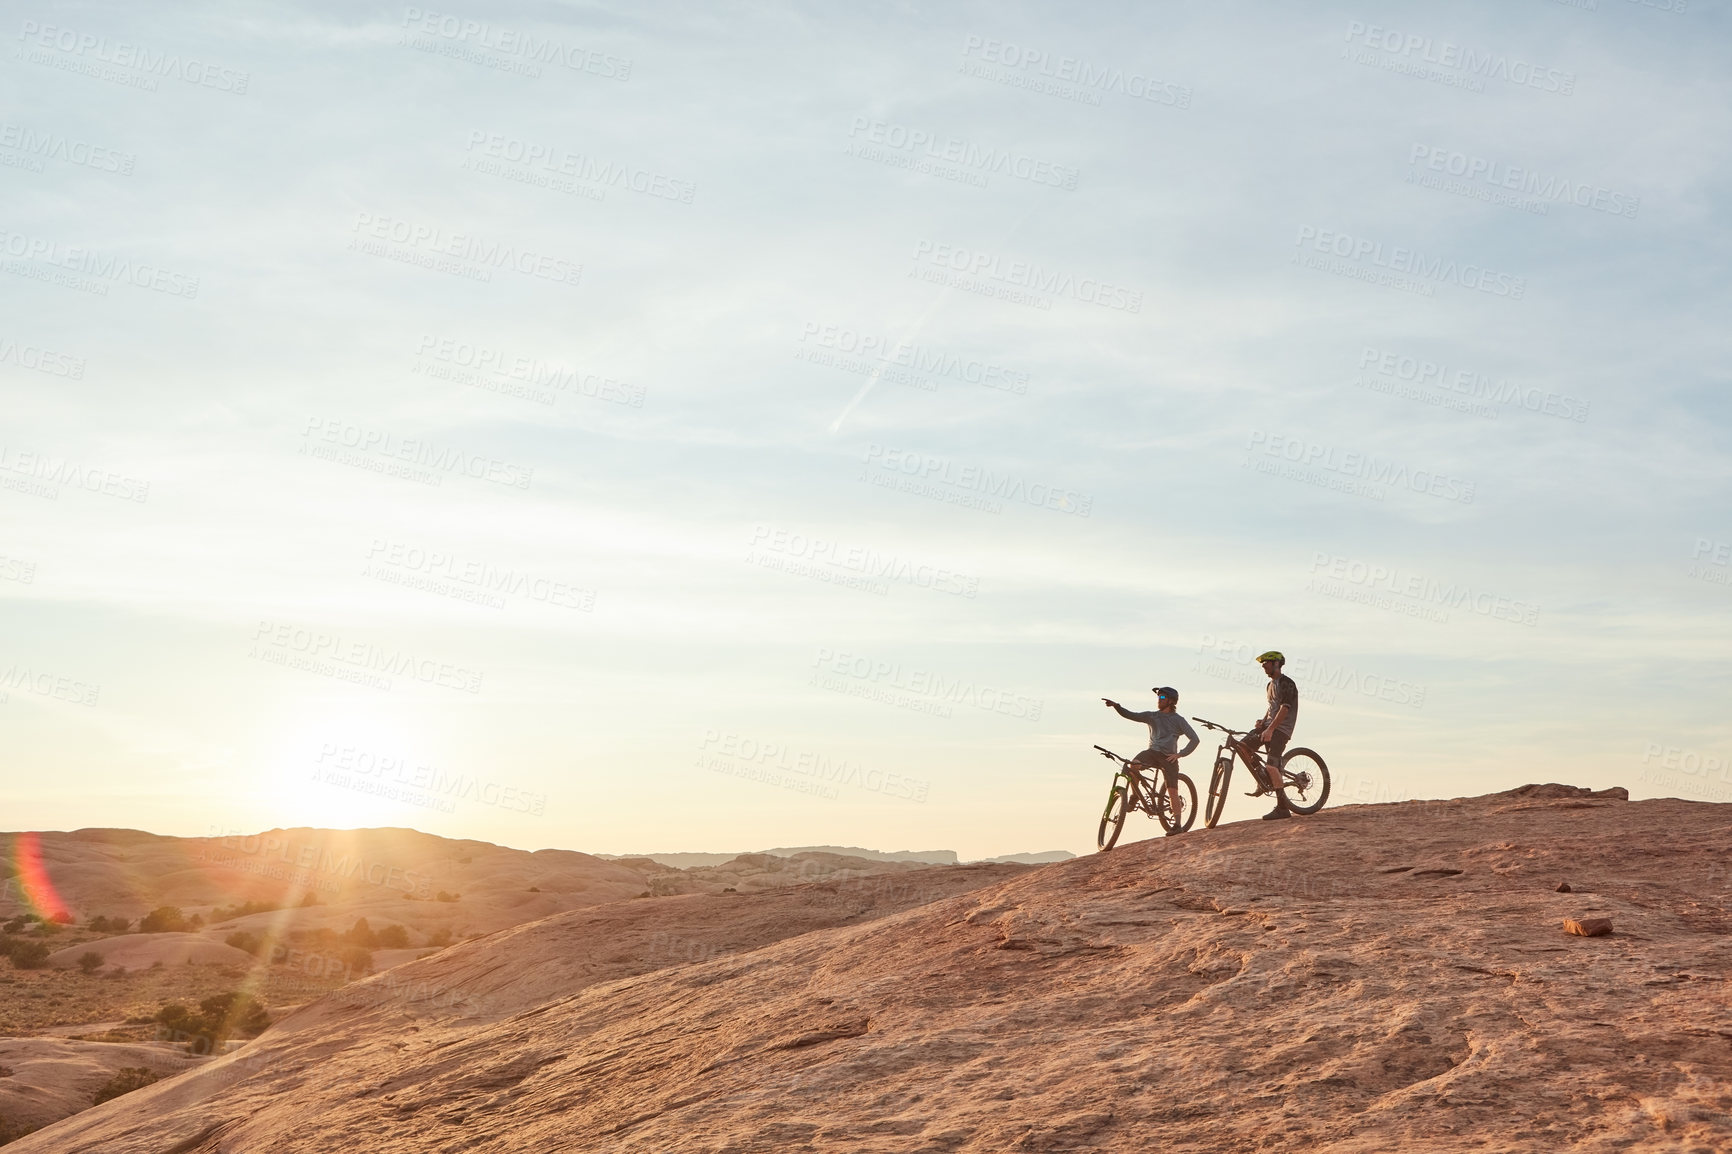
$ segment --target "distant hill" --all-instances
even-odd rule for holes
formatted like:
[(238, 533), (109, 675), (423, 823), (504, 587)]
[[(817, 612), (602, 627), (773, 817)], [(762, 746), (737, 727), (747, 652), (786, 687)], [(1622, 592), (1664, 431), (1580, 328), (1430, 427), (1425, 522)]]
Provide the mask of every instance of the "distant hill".
[[(484, 934), (568, 910), (642, 896), (753, 890), (920, 868), (924, 861), (864, 851), (860, 855), (814, 850), (787, 850), (764, 854), (672, 855), (606, 858), (564, 849), (520, 850), (469, 839), (450, 839), (400, 827), (341, 831), (301, 827), (214, 838), (178, 838), (134, 830), (92, 829), (34, 834), (48, 882), (77, 925), (99, 916), (136, 921), (159, 906), (175, 906), (189, 918), (198, 914), (213, 934), (219, 925), (228, 931), (348, 930), (359, 916), (374, 926), (405, 925), (415, 946), (442, 932), (457, 937)], [(20, 878), (10, 876), (17, 833), (0, 835), (0, 919), (31, 912)]]
[[(951, 850), (897, 851), (880, 851), (857, 847), (823, 846), (781, 847), (751, 852), (786, 857), (812, 853), (833, 854), (871, 861), (890, 862), (910, 862), (937, 865), (961, 865), (957, 852)], [(687, 869), (719, 865), (741, 855), (728, 853), (675, 852), (632, 855), (595, 855), (605, 860), (648, 859), (672, 868)], [(1076, 856), (1067, 851), (1055, 850), (1036, 853), (1022, 853), (979, 859), (987, 863), (1042, 864), (1066, 860)]]

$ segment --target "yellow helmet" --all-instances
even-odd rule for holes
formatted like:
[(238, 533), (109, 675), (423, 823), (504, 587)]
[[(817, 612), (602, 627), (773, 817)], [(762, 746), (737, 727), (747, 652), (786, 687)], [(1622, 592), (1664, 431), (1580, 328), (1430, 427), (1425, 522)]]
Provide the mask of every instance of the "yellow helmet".
[(1270, 650), (1258, 656), (1255, 660), (1259, 663), (1271, 660), (1284, 665), (1285, 660), (1284, 656), (1280, 651)]

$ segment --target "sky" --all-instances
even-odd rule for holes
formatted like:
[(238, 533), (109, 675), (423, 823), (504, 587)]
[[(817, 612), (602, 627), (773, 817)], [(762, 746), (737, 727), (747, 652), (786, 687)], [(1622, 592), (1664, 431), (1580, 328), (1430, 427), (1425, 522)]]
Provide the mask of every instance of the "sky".
[[(1727, 358), (1732, 19), (1705, 0), (1411, 4), (491, 4), (455, 9), (332, 3), (14, 6), (0, 70), (0, 397), (0, 824), (11, 830), (122, 826), (188, 836), (292, 826), (405, 826), (521, 847), (617, 853), (825, 844), (991, 854), (1090, 848), (1112, 769), (1090, 746), (1135, 753), (1145, 734), (1100, 703), (1152, 709), (1152, 686), (1177, 687), (1181, 712), (1242, 728), (1264, 710), (1258, 652), (1282, 650), (1302, 698), (1296, 740), (1328, 759), (1336, 804), (1474, 795), (1546, 780), (1708, 801), (1732, 800), (1725, 649), (1732, 640), (1732, 517)], [(1185, 763), (1206, 783), (1215, 740)]]

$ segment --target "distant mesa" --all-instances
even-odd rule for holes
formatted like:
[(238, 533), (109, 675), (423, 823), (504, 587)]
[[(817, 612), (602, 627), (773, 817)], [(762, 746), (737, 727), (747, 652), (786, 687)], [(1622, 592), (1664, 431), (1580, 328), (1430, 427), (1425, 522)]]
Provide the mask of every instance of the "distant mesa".
[[(856, 858), (868, 861), (948, 865), (963, 864), (954, 850), (880, 851), (857, 847), (825, 846), (783, 847), (737, 853), (650, 853), (621, 855), (599, 854), (594, 856), (610, 861), (647, 860), (672, 868), (687, 869), (718, 866), (752, 854), (764, 854), (788, 858), (804, 854), (826, 854)], [(1006, 863), (1041, 864), (1066, 860), (1076, 856), (1067, 851), (1053, 850), (1036, 853), (1020, 853), (977, 859), (988, 864)]]
[(1045, 864), (1069, 860), (1077, 855), (1059, 849), (1034, 853), (1020, 853), (980, 859), (983, 863), (990, 864), (1010, 863), (1015, 864)]

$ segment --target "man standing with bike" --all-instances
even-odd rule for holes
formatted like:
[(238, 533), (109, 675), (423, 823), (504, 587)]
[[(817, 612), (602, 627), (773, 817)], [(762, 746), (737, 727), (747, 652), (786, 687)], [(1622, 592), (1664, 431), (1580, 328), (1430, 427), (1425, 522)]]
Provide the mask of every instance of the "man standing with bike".
[[(1199, 738), (1187, 720), (1175, 711), (1179, 693), (1171, 687), (1159, 687), (1153, 690), (1157, 697), (1157, 712), (1134, 712), (1107, 698), (1102, 701), (1126, 719), (1147, 725), (1150, 733), (1149, 747), (1130, 761), (1134, 765), (1161, 768), (1169, 801), (1175, 814), (1179, 812), (1178, 759), (1189, 755), (1199, 743)], [(1181, 733), (1189, 739), (1183, 750), (1177, 750), (1177, 738)]]
[[(1285, 660), (1283, 653), (1272, 650), (1260, 655), (1257, 660), (1270, 680), (1266, 691), (1267, 709), (1263, 718), (1252, 726), (1244, 741), (1249, 751), (1254, 752), (1261, 746), (1265, 751), (1264, 762), (1271, 777), (1280, 773), (1283, 754), (1293, 735), (1298, 709), (1298, 694), (1295, 682), (1281, 671)], [(1282, 791), (1273, 789), (1273, 781), (1261, 781), (1257, 793), (1276, 792), (1276, 808), (1263, 816), (1265, 820), (1284, 819), (1292, 816)]]

